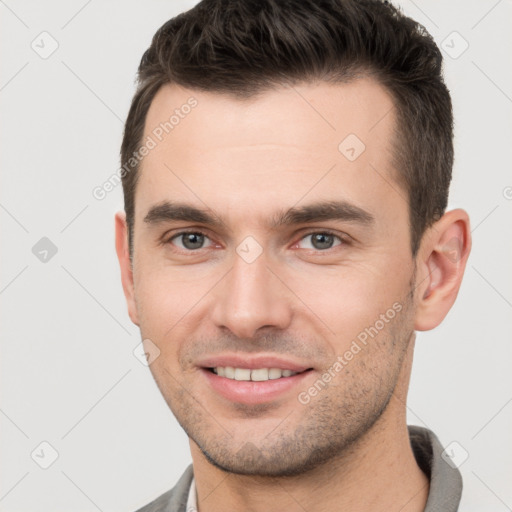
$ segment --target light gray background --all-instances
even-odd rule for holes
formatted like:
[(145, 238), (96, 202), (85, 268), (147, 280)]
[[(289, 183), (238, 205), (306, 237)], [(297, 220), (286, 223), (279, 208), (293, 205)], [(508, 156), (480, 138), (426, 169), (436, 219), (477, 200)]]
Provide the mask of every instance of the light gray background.
[[(91, 193), (115, 172), (124, 121), (134, 89), (133, 82), (137, 65), (154, 32), (169, 18), (194, 5), (195, 1), (31, 1), (0, 0), (2, 183), (0, 201), (2, 248), (0, 298), (2, 311), (0, 511), (132, 511), (171, 487), (190, 461), (187, 439), (165, 404), (148, 370), (131, 353), (141, 339), (127, 315), (114, 248), (112, 215), (123, 206), (120, 186), (99, 202)], [(472, 220), (474, 246), (459, 299), (442, 326), (430, 333), (419, 333), (408, 407), (408, 422), (432, 428), (445, 446), (454, 441), (455, 457), (470, 456), (460, 467), (464, 479), (463, 510), (506, 511), (512, 508), (512, 474), (511, 279), (511, 110), (512, 106), (510, 0), (460, 1), (402, 0), (404, 10), (423, 24), (452, 56), (446, 55), (446, 78), (453, 95), (456, 123), (456, 164), (450, 206), (467, 208)], [(59, 251), (42, 263), (31, 250), (42, 237), (48, 237)], [(47, 31), (60, 47), (45, 60), (31, 48), (32, 41), (48, 51), (52, 42), (40, 32)], [(50, 449), (38, 446), (45, 440), (58, 452), (58, 459), (46, 470), (37, 465), (52, 455)], [(457, 58), (465, 43), (454, 31), (467, 41), (469, 48)]]

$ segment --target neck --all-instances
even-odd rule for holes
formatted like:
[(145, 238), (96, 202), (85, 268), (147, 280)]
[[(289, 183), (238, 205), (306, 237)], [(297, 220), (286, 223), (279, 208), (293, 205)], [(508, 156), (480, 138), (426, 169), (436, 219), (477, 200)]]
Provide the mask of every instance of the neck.
[(405, 405), (415, 340), (411, 340), (398, 383), (386, 409), (371, 429), (344, 453), (324, 464), (298, 476), (279, 478), (238, 475), (224, 472), (208, 462), (195, 443), (191, 440), (191, 448), (198, 499), (199, 512), (235, 511), (270, 512), (286, 510), (291, 512), (308, 510), (315, 511), (349, 510), (355, 512), (399, 510), (403, 512), (420, 512), (424, 510), (429, 490), (429, 481), (417, 464), (411, 448), (406, 423)]

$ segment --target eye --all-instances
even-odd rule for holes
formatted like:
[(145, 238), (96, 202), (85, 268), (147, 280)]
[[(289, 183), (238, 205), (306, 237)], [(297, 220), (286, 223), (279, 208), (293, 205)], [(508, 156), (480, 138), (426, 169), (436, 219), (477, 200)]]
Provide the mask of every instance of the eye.
[(323, 250), (327, 250), (342, 244), (343, 240), (338, 236), (332, 233), (328, 232), (314, 232), (316, 233), (311, 233), (302, 238), (298, 245), (305, 242), (306, 247), (299, 247), (304, 249)]
[[(186, 251), (191, 251), (209, 247), (212, 243), (207, 236), (200, 232), (182, 232), (175, 235), (169, 239), (169, 243), (170, 242), (177, 246), (177, 247)], [(208, 245), (204, 245), (206, 241)]]

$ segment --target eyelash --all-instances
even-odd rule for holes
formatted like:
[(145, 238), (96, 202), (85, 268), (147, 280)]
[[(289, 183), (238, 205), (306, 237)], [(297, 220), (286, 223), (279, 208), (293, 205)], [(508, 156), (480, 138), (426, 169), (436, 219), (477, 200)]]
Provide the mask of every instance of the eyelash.
[(305, 250), (309, 250), (321, 253), (326, 253), (332, 250), (335, 250), (338, 246), (348, 245), (348, 236), (343, 236), (332, 231), (328, 230), (317, 230), (315, 231), (311, 231), (303, 234), (297, 243), (312, 235), (319, 234), (331, 236), (337, 239), (340, 243), (330, 248), (323, 250), (317, 249), (311, 248), (313, 249), (303, 249)]
[[(328, 249), (323, 250), (317, 249), (303, 249), (306, 250), (312, 250), (316, 252), (322, 253), (326, 253), (333, 249), (342, 245), (349, 245), (348, 236), (343, 236), (329, 230), (314, 230), (316, 231), (311, 231), (302, 235), (298, 242), (294, 243), (295, 245), (303, 240), (309, 236), (317, 234), (321, 234), (329, 236), (333, 236), (339, 240), (340, 244), (334, 246)], [(165, 238), (163, 242), (164, 245), (170, 244), (173, 240), (187, 234), (195, 234), (202, 235), (206, 238), (210, 239), (210, 237), (204, 232), (200, 230), (185, 230), (173, 234), (169, 237)], [(203, 249), (208, 249), (206, 248), (201, 248), (193, 250), (181, 249), (178, 248), (180, 252), (192, 253), (201, 251)]]

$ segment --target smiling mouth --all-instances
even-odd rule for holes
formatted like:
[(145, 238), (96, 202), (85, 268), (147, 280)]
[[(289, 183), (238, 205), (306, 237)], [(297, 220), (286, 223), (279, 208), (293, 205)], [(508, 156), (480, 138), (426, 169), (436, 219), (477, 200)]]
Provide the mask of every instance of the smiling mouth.
[(261, 382), (289, 377), (310, 371), (310, 368), (300, 372), (295, 372), (289, 369), (271, 368), (260, 368), (256, 369), (238, 368), (228, 366), (224, 367), (220, 367), (206, 368), (211, 372), (221, 377), (232, 380), (241, 381), (250, 381)]

